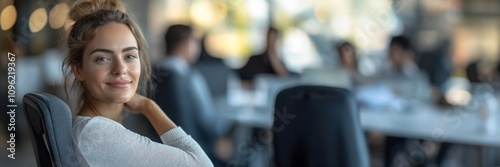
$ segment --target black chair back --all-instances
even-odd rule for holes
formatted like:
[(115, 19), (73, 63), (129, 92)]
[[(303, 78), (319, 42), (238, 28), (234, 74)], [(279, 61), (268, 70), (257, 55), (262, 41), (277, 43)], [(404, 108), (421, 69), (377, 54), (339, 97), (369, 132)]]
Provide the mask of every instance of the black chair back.
[(319, 167), (330, 166), (353, 167), (362, 167), (369, 166), (368, 154), (365, 140), (362, 129), (360, 125), (359, 116), (357, 105), (354, 97), (347, 89), (321, 86), (295, 86), (281, 91), (277, 96), (275, 104), (275, 115), (273, 128), (275, 159), (277, 167)]

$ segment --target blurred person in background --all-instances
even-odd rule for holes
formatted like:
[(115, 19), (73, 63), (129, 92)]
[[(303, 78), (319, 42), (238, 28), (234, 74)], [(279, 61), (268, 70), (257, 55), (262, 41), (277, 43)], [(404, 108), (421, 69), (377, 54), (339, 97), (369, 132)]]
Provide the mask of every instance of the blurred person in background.
[(357, 81), (361, 78), (359, 74), (358, 67), (358, 62), (356, 54), (355, 47), (351, 43), (343, 41), (339, 43), (333, 42), (329, 56), (323, 57), (323, 67), (313, 67), (304, 69), (301, 75), (301, 79), (308, 83), (341, 87), (351, 89), (353, 86), (353, 81)]
[(280, 59), (278, 55), (277, 48), (277, 41), (280, 35), (278, 30), (274, 28), (270, 27), (268, 30), (266, 38), (266, 50), (262, 54), (251, 56), (245, 66), (238, 70), (238, 74), (243, 82), (251, 82), (257, 74), (274, 74), (281, 77), (285, 77), (291, 74), (289, 71)]
[[(440, 39), (439, 37), (431, 37), (430, 41), (431, 40), (435, 42), (429, 46), (424, 46), (430, 44), (419, 44), (424, 45), (422, 49), (420, 49), (418, 65), (427, 75), (427, 79), (431, 86), (432, 96), (432, 100), (436, 103), (442, 105), (449, 105), (444, 98), (444, 94), (446, 90), (446, 83), (450, 77), (453, 69), (452, 64), (450, 53), (450, 46), (452, 42), (448, 39)], [(433, 40), (432, 38), (437, 38)]]
[(342, 68), (348, 72), (351, 82), (350, 82), (353, 87), (355, 87), (358, 85), (362, 85), (365, 83), (369, 83), (375, 78), (371, 78), (367, 76), (362, 75), (359, 70), (359, 61), (355, 46), (349, 42), (344, 42), (342, 43), (336, 47), (341, 64)]
[[(280, 56), (278, 54), (278, 50), (277, 43), (280, 36), (280, 32), (275, 28), (269, 26), (266, 36), (266, 47), (264, 52), (260, 54), (251, 56), (246, 64), (241, 68), (237, 70), (239, 76), (241, 80), (241, 84), (243, 88), (248, 88), (253, 89), (255, 85), (254, 86), (252, 82), (257, 78), (254, 77), (260, 74), (268, 74), (275, 75), (279, 77), (287, 77), (292, 74), (287, 68), (282, 61)], [(272, 142), (265, 140), (267, 141), (260, 140), (259, 134), (268, 134), (272, 132), (266, 129), (258, 128), (251, 128), (251, 135), (252, 140), (251, 142), (254, 147), (267, 148), (263, 150), (267, 150), (269, 148), (268, 143)]]
[(473, 84), (478, 83), (492, 83), (494, 87), (495, 85), (499, 85), (500, 81), (500, 63), (497, 62), (493, 63), (488, 63), (483, 60), (478, 60), (470, 63), (466, 68), (467, 79)]
[(466, 72), (467, 78), (470, 82), (474, 84), (475, 83), (488, 82), (490, 78), (491, 75), (490, 75), (492, 71), (487, 71), (487, 72), (480, 70), (479, 65), (480, 67), (480, 61), (472, 61), (466, 68)]
[[(171, 118), (197, 141), (214, 163), (215, 167), (223, 165), (215, 158), (216, 144), (226, 144), (218, 142), (218, 139), (225, 134), (229, 130), (231, 123), (222, 118), (215, 109), (213, 97), (208, 87), (207, 82), (201, 73), (193, 66), (198, 60), (200, 53), (200, 42), (194, 35), (193, 29), (190, 26), (177, 24), (169, 27), (164, 35), (164, 39), (166, 46), (166, 56), (157, 64), (158, 68), (155, 75), (159, 77), (155, 99), (160, 106)], [(225, 149), (232, 149), (224, 145)]]
[[(424, 72), (426, 70), (421, 70), (417, 64), (416, 57), (410, 41), (411, 40), (404, 36), (396, 36), (391, 39), (389, 50), (389, 56), (391, 64), (389, 71), (389, 76), (385, 77), (390, 83), (392, 89), (397, 96), (404, 99), (403, 102), (404, 106), (402, 110), (405, 112), (408, 110), (412, 110), (423, 102), (431, 102), (432, 98), (432, 84)], [(397, 164), (401, 164), (401, 157), (410, 157), (412, 153), (411, 147), (422, 147), (422, 145), (434, 145), (439, 144), (432, 141), (426, 141), (387, 136), (385, 140), (385, 160), (386, 166), (397, 166)], [(420, 152), (424, 156), (422, 161), (426, 164), (430, 164), (434, 161), (439, 161), (440, 157), (436, 157), (438, 153), (442, 153), (437, 149), (431, 152), (424, 151)]]
[(492, 81), (494, 86), (500, 86), (500, 63), (497, 62), (497, 65), (495, 69), (492, 77)]
[(417, 64), (415, 53), (413, 49), (411, 44), (410, 39), (404, 36), (397, 36), (392, 38), (389, 47), (389, 53), (390, 65), (387, 66), (388, 69), (385, 79), (390, 82), (391, 87), (395, 94), (401, 97), (412, 99), (426, 100), (430, 100), (431, 94), (431, 89), (429, 80), (425, 73), (421, 70)]
[(358, 73), (358, 63), (357, 58), (356, 51), (354, 47), (351, 43), (347, 42), (344, 42), (337, 46), (336, 49), (341, 62), (342, 67), (347, 70), (352, 74), (354, 74)]
[(409, 39), (403, 36), (395, 36), (397, 37), (393, 37), (390, 43), (389, 50), (389, 56), (391, 63), (389, 67), (392, 74), (401, 74), (404, 76), (408, 77), (412, 77), (416, 75), (418, 75), (419, 70), (417, 64), (416, 66), (415, 54), (411, 48)]
[(484, 60), (475, 60), (477, 61), (472, 61), (466, 68), (466, 72), (467, 78), (472, 84), (479, 83), (489, 83), (494, 81), (494, 79), (498, 73), (497, 71), (500, 66), (497, 65), (497, 63), (489, 63)]
[(223, 59), (216, 56), (211, 55), (207, 49), (206, 44), (206, 36), (202, 38), (200, 43), (201, 49), (199, 60), (195, 63), (194, 67), (201, 72), (205, 78), (212, 94), (215, 100), (221, 100), (221, 98), (225, 98), (227, 94), (228, 84), (228, 80), (239, 80), (239, 78), (233, 69), (227, 66)]

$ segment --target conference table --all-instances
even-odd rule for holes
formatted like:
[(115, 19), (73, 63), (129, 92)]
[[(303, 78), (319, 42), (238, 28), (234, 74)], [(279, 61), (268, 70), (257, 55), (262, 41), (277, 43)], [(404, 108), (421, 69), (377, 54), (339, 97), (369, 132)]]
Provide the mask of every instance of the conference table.
[[(430, 102), (423, 101), (421, 102), (413, 102), (411, 106), (404, 111), (395, 111), (380, 109), (374, 109), (367, 107), (359, 107), (360, 122), (364, 131), (382, 133), (389, 136), (430, 140), (444, 142), (500, 148), (500, 113), (490, 114), (491, 120), (484, 119), (478, 111), (470, 111), (462, 107), (442, 107)], [(274, 102), (274, 98), (279, 91), (287, 87), (304, 84), (295, 80), (293, 80), (284, 84), (272, 86), (267, 86), (268, 91), (267, 98), (261, 95), (258, 97), (253, 96), (243, 100), (243, 101), (251, 99), (258, 100), (266, 99), (269, 102), (265, 104), (256, 104), (252, 103), (245, 105), (232, 106), (224, 105), (227, 99), (218, 99), (219, 106), (224, 106), (221, 115), (226, 118), (245, 126), (272, 129), (274, 118), (274, 111), (273, 107)], [(496, 101), (500, 104), (499, 99), (500, 95), (496, 94)]]
[[(389, 112), (371, 111), (368, 109), (361, 109), (360, 114), (360, 121), (364, 130), (370, 132), (379, 132), (391, 136), (410, 138), (423, 139), (444, 142), (482, 146), (500, 147), (500, 133), (498, 128), (488, 129), (487, 122), (481, 118), (479, 113), (475, 112), (467, 111), (458, 108), (445, 108), (432, 105), (427, 105), (423, 104), (420, 106), (416, 106), (413, 110), (405, 112)], [(497, 114), (495, 119), (497, 123), (500, 121)]]
[[(374, 111), (364, 108), (360, 109), (360, 122), (364, 130), (368, 132), (375, 132), (382, 133), (389, 136), (408, 138), (424, 139), (436, 141), (483, 146), (500, 147), (500, 127), (493, 130), (488, 130), (485, 126), (485, 121), (480, 118), (479, 114), (468, 111), (462, 111), (459, 109), (450, 109), (429, 105), (423, 105), (417, 107), (411, 111), (404, 112), (380, 111)], [(271, 109), (259, 108), (238, 108), (240, 109), (228, 110), (223, 114), (226, 118), (247, 126), (267, 129), (271, 129), (274, 118), (274, 114)], [(500, 123), (500, 118), (496, 118), (497, 125)]]

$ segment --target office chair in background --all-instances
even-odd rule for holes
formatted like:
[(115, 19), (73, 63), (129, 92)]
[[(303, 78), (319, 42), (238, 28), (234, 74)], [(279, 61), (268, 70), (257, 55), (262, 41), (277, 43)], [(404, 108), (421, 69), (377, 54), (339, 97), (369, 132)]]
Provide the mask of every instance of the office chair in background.
[(369, 166), (368, 153), (364, 136), (360, 125), (358, 109), (354, 96), (346, 89), (321, 86), (296, 86), (282, 90), (277, 96), (275, 104), (275, 117), (273, 127), (273, 140), (275, 155), (275, 162), (278, 167), (307, 167), (331, 166), (354, 167), (365, 167)]
[(31, 129), (31, 136), (38, 166), (43, 167), (53, 166), (58, 167), (78, 166), (78, 165), (73, 147), (71, 131), (72, 125), (72, 121), (71, 110), (65, 102), (53, 95), (45, 93), (29, 93), (24, 96), (23, 101), (25, 110), (25, 113), (29, 128)]

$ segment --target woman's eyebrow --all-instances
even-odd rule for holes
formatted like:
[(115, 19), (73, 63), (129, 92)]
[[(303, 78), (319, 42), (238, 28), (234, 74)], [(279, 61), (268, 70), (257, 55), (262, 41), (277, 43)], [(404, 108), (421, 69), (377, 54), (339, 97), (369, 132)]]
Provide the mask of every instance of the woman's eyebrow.
[[(96, 52), (100, 52), (111, 53), (112, 55), (113, 51), (112, 50), (100, 48), (96, 48), (98, 49), (94, 49), (90, 54), (92, 54)], [(138, 48), (134, 46), (130, 46), (132, 47), (127, 47), (123, 49), (122, 48), (122, 52), (125, 52), (133, 50), (138, 50)]]
[(94, 49), (90, 54), (90, 55), (96, 52), (100, 52), (111, 53), (112, 55), (113, 51), (108, 49), (96, 48), (98, 49)]
[(130, 46), (132, 47), (127, 47), (123, 49), (122, 48), (122, 52), (125, 52), (133, 50), (138, 50), (138, 48), (134, 46)]

